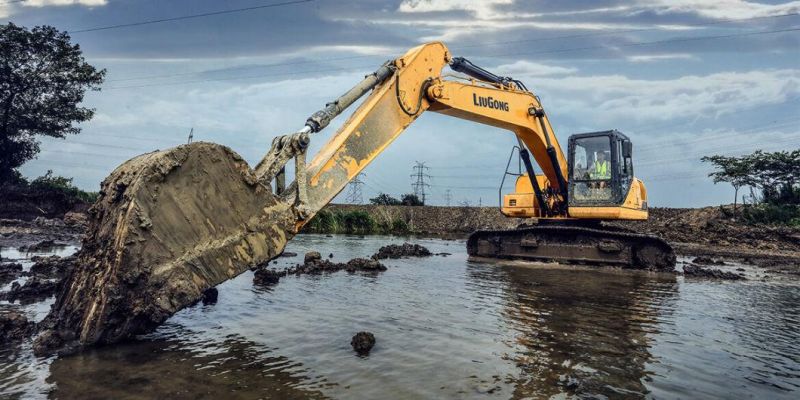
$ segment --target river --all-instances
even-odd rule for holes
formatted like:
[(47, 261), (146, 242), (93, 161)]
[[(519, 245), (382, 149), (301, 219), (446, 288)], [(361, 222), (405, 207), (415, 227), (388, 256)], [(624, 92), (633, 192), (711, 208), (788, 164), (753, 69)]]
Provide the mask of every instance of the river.
[[(121, 345), (104, 347), (67, 357), (35, 358), (28, 343), (0, 350), (0, 396), (6, 398), (79, 398), (83, 399), (190, 398), (230, 399), (275, 398), (415, 399), (420, 398), (730, 398), (800, 398), (800, 282), (795, 279), (766, 279), (753, 267), (743, 266), (751, 280), (731, 282), (704, 280), (674, 275), (545, 265), (501, 265), (468, 261), (463, 241), (377, 237), (299, 235), (285, 249), (299, 256), (279, 259), (271, 267), (284, 268), (300, 262), (305, 251), (316, 250), (338, 262), (371, 255), (383, 244), (410, 241), (450, 255), (384, 261), (389, 270), (378, 274), (346, 273), (284, 277), (275, 287), (253, 287), (251, 271), (219, 286), (218, 303), (185, 308), (152, 334)], [(367, 357), (354, 354), (349, 339), (358, 331), (372, 331), (378, 342)], [(24, 307), (32, 318), (42, 318), (49, 303)], [(5, 250), (3, 257), (26, 256)]]

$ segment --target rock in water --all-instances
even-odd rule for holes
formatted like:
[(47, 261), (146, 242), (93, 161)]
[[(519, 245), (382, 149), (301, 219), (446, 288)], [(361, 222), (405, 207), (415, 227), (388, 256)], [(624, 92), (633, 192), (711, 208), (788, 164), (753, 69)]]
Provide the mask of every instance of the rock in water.
[(274, 270), (268, 270), (265, 266), (259, 268), (255, 271), (254, 276), (253, 283), (260, 286), (268, 286), (273, 285), (278, 283), (281, 276), (285, 274)]
[(297, 218), (291, 205), (277, 200), (266, 186), (259, 183), (253, 171), (242, 158), (227, 147), (209, 143), (198, 142), (139, 156), (121, 165), (103, 182), (99, 199), (89, 212), (89, 228), (76, 263), (58, 292), (56, 301), (42, 325), (45, 329), (35, 342), (34, 349), (39, 355), (58, 348), (74, 349), (98, 343), (114, 343), (152, 330), (176, 312), (200, 300), (206, 290), (280, 254), (294, 233)]
[(305, 254), (304, 261), (306, 264), (321, 260), (321, 255), (319, 252), (315, 251), (310, 251)]
[(371, 332), (362, 331), (353, 336), (351, 340), (351, 345), (356, 352), (361, 355), (367, 355), (374, 346), (376, 341), (374, 336)]
[(403, 257), (427, 257), (433, 254), (426, 248), (418, 244), (403, 243), (402, 245), (388, 245), (382, 247), (371, 257), (376, 260), (389, 258), (396, 259)]

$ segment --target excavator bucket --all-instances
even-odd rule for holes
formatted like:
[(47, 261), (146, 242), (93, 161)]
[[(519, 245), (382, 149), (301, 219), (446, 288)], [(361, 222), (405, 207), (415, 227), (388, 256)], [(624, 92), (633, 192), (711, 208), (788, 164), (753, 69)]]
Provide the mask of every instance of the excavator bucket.
[(241, 157), (230, 149), (221, 145), (200, 142), (142, 155), (119, 166), (102, 184), (101, 197), (91, 210), (89, 233), (78, 256), (77, 266), (63, 286), (44, 324), (47, 329), (37, 338), (36, 349), (42, 351), (101, 343), (113, 343), (153, 329), (177, 311), (198, 300), (204, 291), (280, 254), (293, 235), (296, 218), (290, 206), (276, 198)]

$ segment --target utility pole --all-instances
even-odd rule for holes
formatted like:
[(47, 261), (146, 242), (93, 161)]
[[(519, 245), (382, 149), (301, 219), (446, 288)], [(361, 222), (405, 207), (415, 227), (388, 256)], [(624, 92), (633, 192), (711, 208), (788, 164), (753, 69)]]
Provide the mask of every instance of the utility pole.
[(361, 187), (364, 183), (361, 179), (366, 175), (362, 173), (358, 173), (350, 182), (348, 192), (346, 196), (346, 202), (350, 204), (363, 204), (362, 188)]
[(187, 144), (191, 144), (193, 140), (193, 127), (192, 127), (188, 136), (188, 139)]
[(447, 189), (444, 195), (444, 198), (447, 206), (450, 206), (452, 198), (451, 191), (450, 189)]
[(412, 182), (412, 186), (414, 193), (422, 202), (424, 205), (426, 202), (426, 188), (430, 188), (430, 184), (427, 183), (426, 180), (432, 177), (428, 174), (424, 172), (430, 169), (426, 165), (425, 167), (425, 163), (417, 161), (415, 166), (413, 168), (414, 173), (411, 174)]

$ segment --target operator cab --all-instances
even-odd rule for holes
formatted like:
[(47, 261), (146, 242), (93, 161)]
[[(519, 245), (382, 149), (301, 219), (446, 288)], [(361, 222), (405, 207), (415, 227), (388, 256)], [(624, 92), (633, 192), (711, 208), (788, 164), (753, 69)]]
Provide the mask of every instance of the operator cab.
[(575, 207), (587, 207), (618, 206), (624, 203), (629, 191), (633, 178), (632, 143), (627, 136), (616, 130), (586, 133), (572, 135), (569, 139), (568, 196), (570, 208)]

